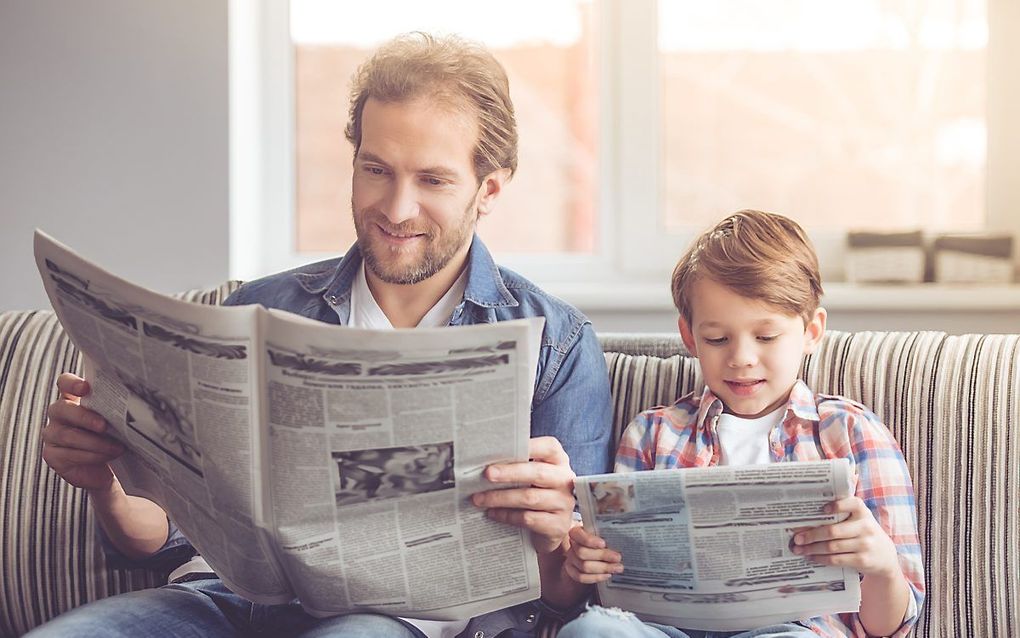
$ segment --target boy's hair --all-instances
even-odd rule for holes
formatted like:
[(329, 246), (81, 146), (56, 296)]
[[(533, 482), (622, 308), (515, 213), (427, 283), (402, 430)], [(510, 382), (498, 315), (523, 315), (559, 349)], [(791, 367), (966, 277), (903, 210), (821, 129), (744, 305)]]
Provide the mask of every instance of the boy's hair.
[(691, 289), (699, 279), (709, 279), (744, 297), (757, 300), (809, 321), (818, 307), (823, 292), (816, 253), (802, 228), (795, 222), (781, 215), (753, 210), (742, 210), (728, 217), (700, 236), (677, 263), (672, 276), (671, 287), (674, 303), (683, 318), (690, 324), (692, 319)]
[(373, 98), (385, 102), (402, 102), (428, 96), (462, 110), (467, 105), (478, 118), (479, 138), (476, 143), (473, 160), (476, 177), (480, 180), (494, 170), (508, 167), (512, 176), (517, 166), (518, 138), (514, 109), (509, 94), (509, 83), (504, 69), (488, 50), (479, 44), (454, 36), (437, 37), (423, 32), (411, 32), (397, 37), (380, 47), (371, 58), (359, 67), (352, 80), (349, 119), (344, 135), (354, 146), (356, 156), (361, 144), (363, 109), (368, 99)]

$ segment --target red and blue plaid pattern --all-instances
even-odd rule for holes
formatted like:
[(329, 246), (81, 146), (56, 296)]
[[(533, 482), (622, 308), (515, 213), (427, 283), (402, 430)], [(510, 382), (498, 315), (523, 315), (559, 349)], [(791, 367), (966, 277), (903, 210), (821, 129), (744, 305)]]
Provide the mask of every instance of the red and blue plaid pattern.
[[(801, 380), (792, 389), (783, 422), (768, 435), (774, 462), (813, 461), (838, 458), (848, 459), (857, 476), (856, 495), (863, 500), (881, 526), (896, 544), (900, 565), (913, 594), (904, 622), (893, 636), (899, 638), (907, 635), (918, 617), (925, 590), (921, 551), (918, 538), (913, 485), (899, 446), (886, 426), (867, 408), (846, 398), (813, 393)], [(615, 472), (714, 466), (719, 464), (720, 452), (715, 428), (723, 403), (706, 387), (700, 397), (692, 393), (679, 399), (671, 406), (653, 408), (638, 415), (629, 425), (620, 440), (616, 457)], [(810, 618), (803, 623), (822, 636), (866, 637), (867, 634), (856, 613)]]

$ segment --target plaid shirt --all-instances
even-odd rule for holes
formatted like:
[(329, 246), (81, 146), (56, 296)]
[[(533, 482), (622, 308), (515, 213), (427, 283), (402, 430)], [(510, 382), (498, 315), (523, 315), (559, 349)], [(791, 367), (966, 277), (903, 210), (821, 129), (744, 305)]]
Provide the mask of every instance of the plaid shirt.
[[(792, 389), (783, 422), (769, 433), (769, 442), (773, 462), (810, 461), (839, 458), (848, 459), (857, 476), (856, 495), (862, 499), (881, 526), (895, 543), (901, 568), (913, 594), (904, 621), (893, 636), (899, 638), (907, 635), (917, 619), (925, 591), (921, 552), (918, 538), (913, 487), (903, 456), (890, 431), (867, 408), (846, 398), (813, 393), (801, 380)], [(706, 387), (702, 395), (688, 394), (670, 406), (650, 409), (638, 415), (624, 431), (617, 451), (615, 472), (625, 472), (658, 469), (716, 466), (721, 460), (715, 423), (723, 409), (723, 403)], [(801, 622), (822, 636), (867, 637), (857, 613), (812, 618)]]

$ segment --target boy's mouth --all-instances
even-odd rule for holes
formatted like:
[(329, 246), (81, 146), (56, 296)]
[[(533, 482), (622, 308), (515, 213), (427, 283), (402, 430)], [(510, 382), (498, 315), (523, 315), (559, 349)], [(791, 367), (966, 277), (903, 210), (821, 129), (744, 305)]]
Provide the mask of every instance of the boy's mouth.
[(726, 380), (725, 382), (732, 392), (738, 395), (748, 396), (756, 392), (765, 383), (765, 379), (750, 379), (748, 380)]

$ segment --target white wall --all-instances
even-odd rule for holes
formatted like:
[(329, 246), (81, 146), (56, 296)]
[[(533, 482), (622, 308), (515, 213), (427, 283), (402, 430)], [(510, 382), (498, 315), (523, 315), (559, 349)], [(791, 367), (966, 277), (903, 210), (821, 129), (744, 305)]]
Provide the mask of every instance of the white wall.
[(225, 280), (228, 269), (228, 137), (227, 0), (0, 0), (0, 310), (48, 307), (31, 254), (31, 231), (38, 226), (107, 268), (164, 293)]

